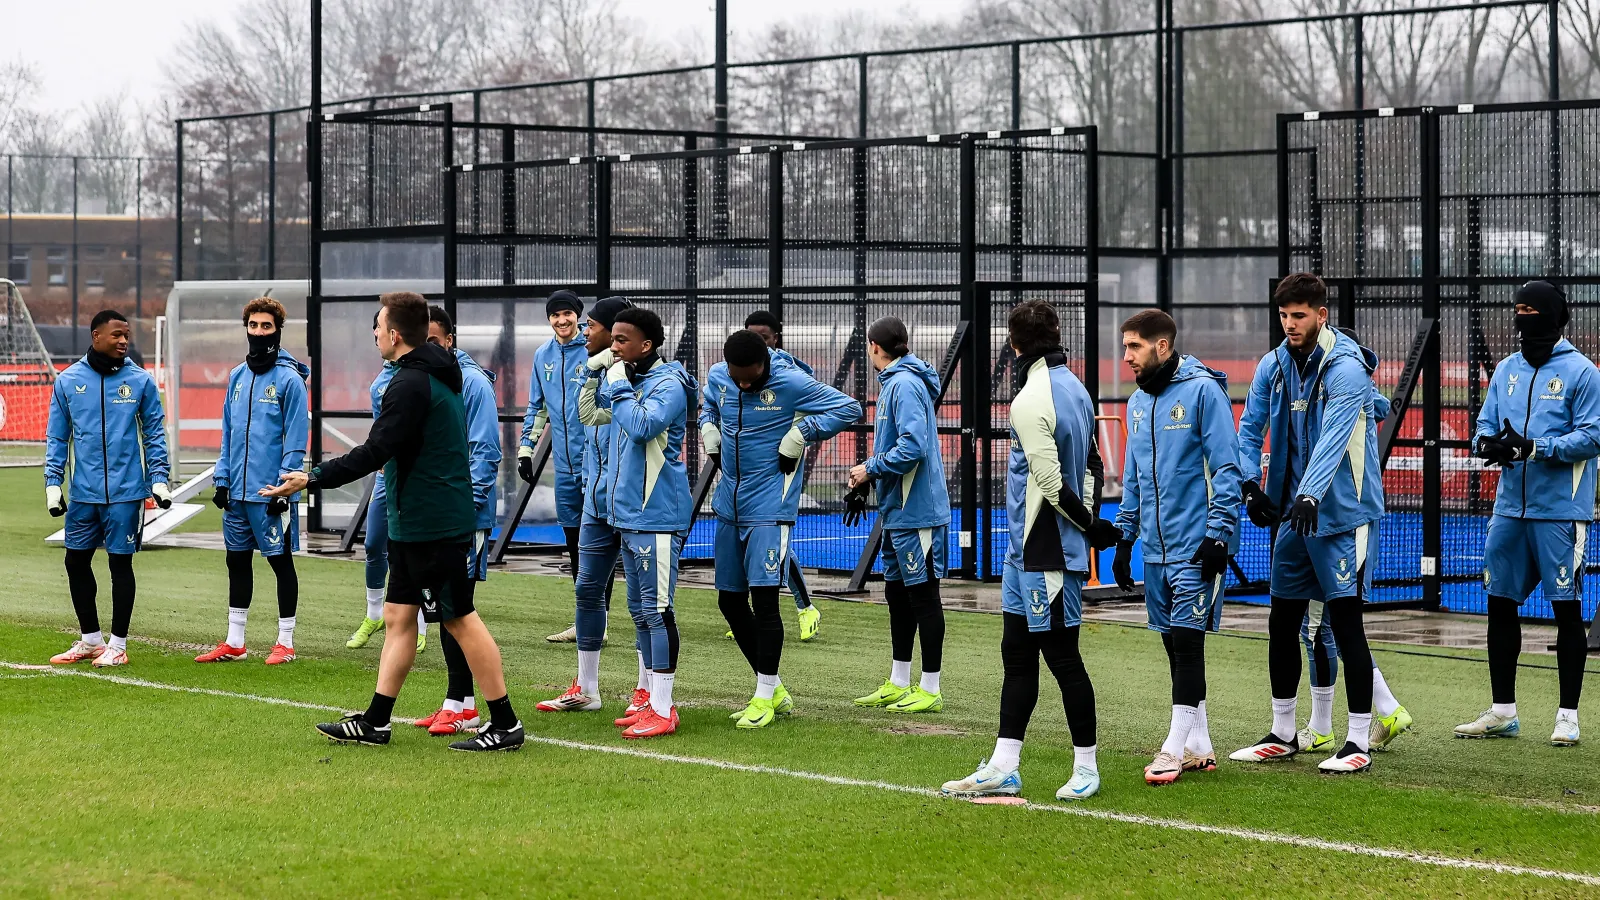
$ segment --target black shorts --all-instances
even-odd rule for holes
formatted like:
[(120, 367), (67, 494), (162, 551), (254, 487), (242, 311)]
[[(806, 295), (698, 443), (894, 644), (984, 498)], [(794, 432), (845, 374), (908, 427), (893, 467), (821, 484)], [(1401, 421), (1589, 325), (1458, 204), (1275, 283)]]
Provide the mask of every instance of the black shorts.
[(386, 602), (421, 607), (425, 622), (435, 623), (462, 617), (474, 612), (472, 575), (469, 567), (472, 545), (470, 540), (451, 540), (413, 543), (390, 540), (388, 546), (389, 575)]

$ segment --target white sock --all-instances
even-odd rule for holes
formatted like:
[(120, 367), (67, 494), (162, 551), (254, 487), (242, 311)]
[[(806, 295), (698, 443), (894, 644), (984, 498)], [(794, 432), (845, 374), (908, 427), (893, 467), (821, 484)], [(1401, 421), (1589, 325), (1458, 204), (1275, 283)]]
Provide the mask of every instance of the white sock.
[(463, 708), (463, 704), (456, 700), (446, 699), (442, 707), (447, 711), (453, 713), (460, 713)]
[(425, 637), (427, 633), (428, 624), (425, 619), (422, 609), (419, 607), (417, 615), (417, 626), (419, 636)]
[(248, 610), (230, 607), (228, 611), (228, 625), (226, 643), (232, 647), (244, 647), (246, 639), (246, 629)]
[(1569, 718), (1575, 722), (1577, 719), (1577, 709), (1572, 709), (1558, 708), (1557, 719)]
[(91, 646), (99, 646), (104, 644), (104, 635), (100, 630), (95, 632), (82, 634), (82, 640), (87, 644)]
[(1194, 755), (1203, 757), (1215, 753), (1209, 734), (1208, 723), (1206, 712), (1206, 701), (1201, 700), (1196, 708), (1196, 714), (1186, 744), (1186, 749)]
[(1380, 670), (1375, 663), (1372, 670), (1373, 686), (1373, 710), (1379, 717), (1386, 717), (1392, 715), (1401, 705), (1388, 686)]
[(578, 673), (577, 678), (579, 686), (585, 695), (592, 697), (598, 697), (598, 676), (600, 651), (588, 651), (578, 650)]
[(381, 621), (385, 594), (385, 590), (381, 588), (366, 588), (366, 618), (370, 620)]
[(461, 701), (462, 710), (476, 712), (475, 701), (475, 697), (469, 694)]
[(1355, 745), (1358, 750), (1365, 752), (1369, 750), (1369, 739), (1372, 717), (1370, 712), (1365, 714), (1349, 713), (1347, 741)]
[(293, 636), (297, 617), (291, 616), (289, 617), (280, 617), (278, 620), (278, 634), (277, 643), (285, 647), (293, 649)]
[(1094, 771), (1098, 772), (1096, 756), (1097, 745), (1091, 745), (1086, 747), (1082, 747), (1074, 746), (1075, 766), (1085, 766)]
[(1292, 741), (1296, 733), (1296, 714), (1297, 698), (1279, 699), (1274, 697), (1271, 702), (1273, 714), (1272, 734), (1276, 739), (1286, 742)]
[(1169, 733), (1162, 746), (1162, 752), (1181, 758), (1186, 743), (1198, 711), (1197, 707), (1173, 704)]
[(924, 671), (921, 675), (920, 682), (920, 686), (923, 691), (927, 693), (936, 695), (940, 693), (940, 672), (930, 672)]
[(1506, 704), (1494, 703), (1491, 707), (1491, 711), (1500, 716), (1511, 718), (1517, 717), (1516, 702)]
[(638, 681), (635, 689), (648, 691), (650, 687), (650, 670), (646, 668), (643, 658), (642, 651), (635, 651), (638, 658)]
[(675, 677), (675, 673), (653, 672), (650, 705), (657, 715), (663, 718), (670, 718), (672, 705), (672, 696)]
[(910, 681), (910, 677), (911, 661), (906, 661), (892, 660), (890, 682), (896, 686), (902, 688), (909, 687)]
[(758, 674), (757, 679), (757, 686), (755, 694), (755, 698), (770, 700), (773, 698), (778, 682), (777, 676), (773, 675), (766, 675)]
[(1020, 757), (1023, 741), (1019, 739), (1013, 739), (999, 738), (989, 761), (990, 765), (1001, 772), (1012, 772), (1017, 770), (1020, 764)]
[(1332, 718), (1334, 686), (1318, 687), (1313, 686), (1310, 690), (1312, 699), (1311, 708), (1311, 714), (1308, 726), (1312, 731), (1318, 734), (1328, 734), (1332, 732)]
[(115, 650), (125, 652), (127, 640), (126, 636), (119, 637), (113, 634), (109, 640), (109, 646)]

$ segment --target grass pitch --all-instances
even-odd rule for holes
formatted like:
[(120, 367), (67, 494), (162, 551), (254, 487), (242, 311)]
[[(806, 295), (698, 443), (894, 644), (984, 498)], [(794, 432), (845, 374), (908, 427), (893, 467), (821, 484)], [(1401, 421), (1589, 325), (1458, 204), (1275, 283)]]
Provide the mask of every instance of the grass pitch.
[[(922, 793), (969, 771), (992, 749), (1000, 683), (997, 616), (950, 614), (944, 668), (945, 713), (907, 718), (851, 706), (888, 672), (886, 610), (877, 606), (822, 601), (822, 634), (814, 644), (787, 643), (783, 676), (798, 700), (797, 715), (758, 732), (737, 732), (725, 715), (747, 699), (754, 680), (725, 631), (712, 594), (684, 590), (677, 599), (684, 643), (678, 686), (683, 726), (675, 737), (625, 743), (610, 722), (635, 680), (630, 627), (619, 601), (601, 671), (608, 709), (600, 714), (540, 714), (532, 706), (572, 679), (575, 648), (541, 640), (571, 622), (571, 583), (556, 578), (492, 574), (478, 605), (502, 646), (513, 697), (533, 741), (517, 755), (449, 754), (442, 740), (399, 724), (389, 748), (332, 746), (310, 729), (327, 707), (362, 708), (371, 693), (380, 640), (360, 652), (342, 647), (363, 610), (361, 565), (302, 558), (297, 663), (269, 670), (259, 661), (197, 666), (187, 645), (211, 645), (224, 633), (226, 577), (220, 552), (160, 549), (140, 553), (130, 666), (100, 678), (0, 668), (0, 897), (33, 897), (113, 885), (120, 896), (587, 895), (668, 889), (690, 897), (738, 894), (797, 896), (1302, 896), (1338, 893), (1600, 896), (1600, 771), (1593, 748), (1555, 749), (1544, 743), (1556, 706), (1554, 671), (1524, 668), (1519, 701), (1526, 736), (1517, 741), (1459, 742), (1449, 732), (1487, 703), (1487, 667), (1472, 655), (1378, 653), (1385, 675), (1419, 723), (1363, 776), (1319, 776), (1312, 758), (1259, 766), (1231, 763), (1158, 790), (1143, 785), (1142, 769), (1167, 731), (1167, 665), (1155, 634), (1132, 628), (1086, 625), (1083, 643), (1098, 702), (1102, 795), (1068, 811), (1052, 795), (1070, 773), (1072, 754), (1054, 682), (1042, 672), (1041, 697), (1021, 765), (1029, 807), (979, 806)], [(41, 541), (58, 523), (43, 512), (37, 470), (0, 472), (0, 662), (37, 665), (65, 646), (74, 627), (59, 550)], [(1208, 641), (1209, 715), (1220, 755), (1260, 736), (1268, 723), (1265, 641), (1242, 635)], [(443, 660), (431, 646), (398, 702), (397, 716), (429, 713), (443, 696)], [(260, 562), (249, 645), (264, 651), (276, 631), (270, 571)], [(109, 576), (99, 558), (103, 617), (109, 618)], [(190, 527), (216, 528), (213, 512)]]

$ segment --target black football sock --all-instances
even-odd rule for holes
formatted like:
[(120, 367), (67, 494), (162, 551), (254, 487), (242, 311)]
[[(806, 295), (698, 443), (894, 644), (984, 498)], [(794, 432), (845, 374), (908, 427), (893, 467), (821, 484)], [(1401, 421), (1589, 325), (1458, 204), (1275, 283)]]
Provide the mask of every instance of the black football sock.
[(563, 527), (563, 531), (570, 565), (571, 578), (576, 582), (578, 571), (580, 527)]
[(1333, 600), (1326, 602), (1326, 613), (1345, 664), (1345, 682), (1348, 712), (1354, 715), (1371, 714), (1373, 686), (1371, 656), (1364, 629), (1363, 614), (1363, 600), (1358, 596)]
[(1029, 630), (1026, 616), (1003, 612), (1003, 631), (1001, 651), (1003, 669), (998, 736), (1002, 739), (1023, 740), (1038, 698), (1038, 664), (1039, 652), (1035, 636)]
[(253, 593), (253, 565), (254, 550), (237, 551), (226, 551), (225, 559), (229, 582), (228, 606), (232, 609), (250, 609)]
[(886, 602), (888, 607), (891, 642), (891, 660), (909, 663), (912, 659), (915, 644), (917, 621), (910, 605), (911, 601), (905, 585), (903, 581), (885, 581), (884, 589)]
[(1492, 702), (1496, 704), (1512, 704), (1516, 702), (1517, 667), (1522, 645), (1522, 633), (1518, 603), (1508, 598), (1491, 596), (1487, 600), (1488, 616), (1486, 632)]
[(383, 728), (389, 726), (396, 698), (375, 692), (367, 710), (363, 717), (367, 723), (376, 728)]
[(267, 557), (267, 561), (274, 572), (277, 582), (278, 616), (282, 619), (290, 619), (295, 617), (297, 613), (299, 590), (298, 578), (292, 555), (288, 551), (275, 556)]
[(1174, 705), (1197, 707), (1206, 697), (1207, 690), (1204, 651), (1205, 631), (1191, 628), (1173, 628), (1171, 634), (1174, 651), (1174, 676), (1172, 699)]
[(1556, 640), (1560, 699), (1559, 704), (1561, 709), (1576, 710), (1580, 700), (1587, 654), (1587, 642), (1583, 625), (1581, 603), (1577, 601), (1560, 601), (1551, 603), (1559, 631)]
[(471, 671), (463, 650), (448, 628), (441, 627), (441, 647), (447, 668), (447, 686), (446, 699), (459, 702), (472, 695), (473, 683)]
[(1097, 744), (1097, 721), (1094, 691), (1079, 650), (1079, 625), (1063, 628), (1054, 628), (1043, 634), (1042, 650), (1045, 662), (1057, 680), (1061, 693), (1072, 742), (1075, 747), (1091, 747)]
[(1300, 632), (1310, 600), (1277, 597), (1273, 596), (1269, 616), (1269, 669), (1272, 698), (1286, 700), (1298, 697), (1303, 655), (1300, 640)]
[(93, 549), (83, 550), (67, 549), (65, 555), (65, 566), (68, 577), (71, 600), (83, 634), (93, 634), (101, 630), (96, 606), (97, 584), (92, 567)]
[(112, 636), (125, 639), (129, 632), (132, 611), (135, 603), (136, 585), (131, 554), (108, 554), (108, 564), (111, 572), (113, 609)]
[(758, 675), (777, 676), (779, 669), (784, 640), (784, 631), (779, 609), (779, 588), (775, 586), (751, 587), (751, 603), (757, 638), (755, 668)]
[(507, 694), (497, 699), (487, 700), (486, 704), (490, 712), (491, 728), (498, 730), (509, 730), (515, 727), (519, 722)]
[(735, 642), (751, 667), (756, 672), (757, 650), (756, 621), (750, 607), (747, 593), (736, 591), (718, 591), (718, 606), (734, 636)]
[(931, 579), (926, 582), (908, 587), (912, 611), (915, 616), (916, 628), (921, 640), (922, 672), (936, 673), (941, 671), (943, 646), (945, 633), (945, 620), (939, 590), (939, 580)]

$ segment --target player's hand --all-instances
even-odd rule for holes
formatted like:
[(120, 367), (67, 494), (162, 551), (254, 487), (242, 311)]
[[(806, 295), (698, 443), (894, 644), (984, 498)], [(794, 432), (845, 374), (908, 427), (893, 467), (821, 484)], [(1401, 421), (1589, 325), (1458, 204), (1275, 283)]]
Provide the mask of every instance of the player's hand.
[(270, 499), (266, 505), (266, 513), (270, 516), (281, 516), (289, 511), (290, 503), (288, 499), (279, 496), (275, 496)]
[(864, 464), (859, 464), (850, 469), (848, 476), (848, 487), (855, 488), (865, 483), (870, 479)]
[(1226, 542), (1216, 538), (1208, 537), (1202, 540), (1199, 547), (1190, 562), (1200, 564), (1202, 578), (1209, 583), (1225, 572), (1229, 556)]
[(172, 504), (172, 498), (168, 486), (165, 482), (154, 482), (151, 487), (151, 492), (152, 496), (156, 501), (158, 507), (164, 510), (170, 508)]
[(1112, 547), (1123, 541), (1122, 531), (1111, 521), (1103, 518), (1096, 518), (1086, 531), (1086, 536), (1095, 551), (1101, 551)]
[(1288, 518), (1290, 525), (1296, 533), (1302, 536), (1310, 536), (1316, 533), (1318, 525), (1318, 502), (1313, 498), (1307, 495), (1300, 495), (1291, 508)]
[(1517, 432), (1512, 426), (1509, 419), (1505, 419), (1501, 434), (1497, 436), (1507, 451), (1511, 462), (1532, 460), (1535, 455), (1535, 444), (1532, 440)]
[(230, 490), (225, 486), (217, 486), (212, 499), (213, 504), (219, 509), (226, 511), (229, 507), (230, 501)]
[(65, 514), (67, 506), (61, 487), (57, 485), (46, 486), (47, 510), (52, 517), (60, 517)]
[(1280, 513), (1276, 506), (1261, 489), (1259, 483), (1252, 481), (1245, 481), (1242, 486), (1242, 491), (1248, 516), (1257, 527), (1270, 528), (1280, 522)]
[(280, 483), (277, 487), (263, 488), (258, 491), (258, 495), (266, 497), (288, 497), (305, 489), (309, 483), (309, 475), (301, 470), (283, 474), (280, 478)]
[(517, 470), (519, 478), (526, 483), (532, 483), (533, 477), (533, 458), (534, 452), (532, 447), (522, 446), (518, 452)]
[(1136, 584), (1131, 573), (1131, 565), (1133, 542), (1125, 539), (1118, 541), (1112, 567), (1114, 581), (1121, 590), (1131, 593), (1136, 590)]
[(585, 363), (586, 368), (592, 372), (599, 372), (607, 369), (614, 363), (614, 356), (613, 352), (609, 347), (592, 356), (588, 357)]
[(701, 445), (706, 455), (717, 464), (717, 468), (721, 468), (720, 454), (722, 441), (720, 428), (717, 424), (708, 421), (700, 426)]
[(797, 426), (792, 426), (780, 441), (778, 462), (780, 471), (784, 474), (793, 473), (797, 469), (800, 458), (804, 452), (805, 446), (805, 438)]
[(862, 522), (869, 507), (868, 499), (871, 488), (869, 483), (865, 482), (853, 485), (851, 490), (845, 496), (846, 511), (841, 519), (845, 527), (855, 527)]

